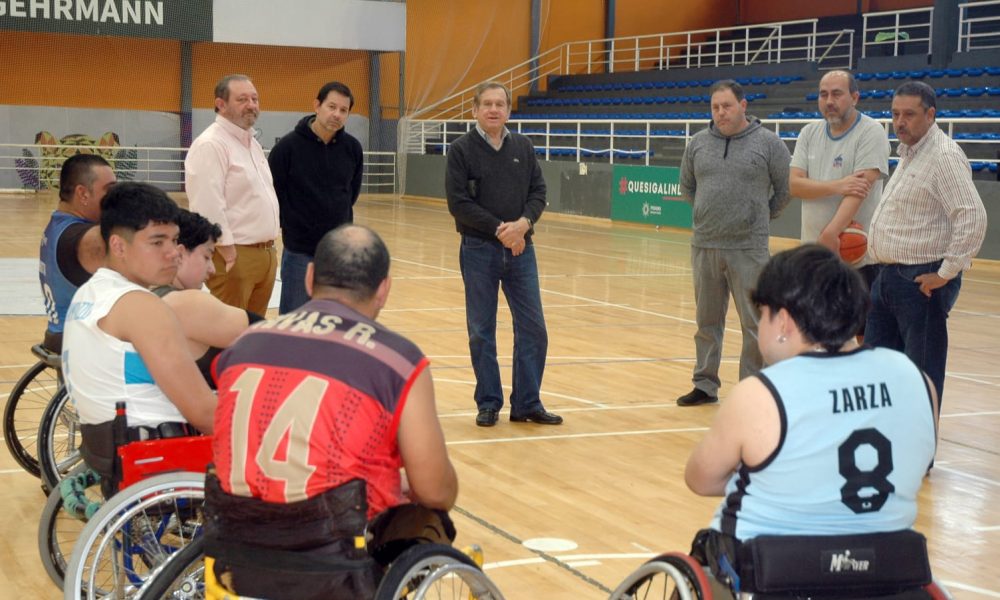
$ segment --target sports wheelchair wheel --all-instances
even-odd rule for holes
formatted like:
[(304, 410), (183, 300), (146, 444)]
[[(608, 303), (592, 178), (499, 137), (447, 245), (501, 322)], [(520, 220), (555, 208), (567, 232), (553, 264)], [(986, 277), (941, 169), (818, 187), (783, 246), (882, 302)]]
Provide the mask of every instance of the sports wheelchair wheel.
[(79, 448), (82, 442), (78, 414), (65, 388), (61, 387), (46, 409), (39, 424), (37, 433), (38, 445), (38, 460), (43, 489), (47, 492), (54, 489), (70, 470), (83, 461)]
[(38, 446), (36, 437), (41, 419), (46, 408), (60, 386), (60, 372), (45, 361), (40, 360), (33, 365), (22, 375), (9, 392), (3, 416), (3, 433), (7, 447), (15, 461), (26, 471), (35, 476), (39, 476)]
[(121, 491), (106, 502), (88, 522), (78, 539), (66, 571), (63, 594), (66, 600), (90, 599), (108, 596), (120, 600), (133, 598), (151, 573), (172, 555), (193, 541), (201, 533), (204, 492), (204, 473), (182, 472), (159, 475), (141, 481)]
[(196, 538), (182, 549), (175, 553), (151, 574), (134, 600), (201, 600), (205, 599), (204, 558), (205, 537), (201, 536)]
[[(38, 545), (40, 557), (44, 567), (50, 578), (59, 588), (63, 587), (65, 570), (75, 544), (85, 525), (87, 518), (86, 514), (89, 507), (79, 506), (83, 514), (73, 515), (64, 509), (64, 499), (61, 490), (58, 486), (50, 492), (42, 513), (38, 528)], [(97, 505), (103, 501), (97, 479), (87, 479), (89, 470), (86, 465), (80, 464), (67, 475), (67, 479), (74, 478), (81, 482), (80, 491), (84, 496), (86, 502)], [(85, 487), (86, 483), (93, 483)]]
[(643, 565), (627, 577), (612, 593), (609, 600), (635, 600), (649, 598), (665, 598), (684, 600), (712, 600), (711, 584), (703, 568), (688, 555), (677, 553), (667, 553), (653, 559)]
[(468, 556), (453, 547), (439, 544), (418, 544), (405, 551), (391, 564), (376, 593), (375, 600), (385, 600), (459, 598), (474, 598), (484, 600), (502, 600), (503, 596), (493, 583)]

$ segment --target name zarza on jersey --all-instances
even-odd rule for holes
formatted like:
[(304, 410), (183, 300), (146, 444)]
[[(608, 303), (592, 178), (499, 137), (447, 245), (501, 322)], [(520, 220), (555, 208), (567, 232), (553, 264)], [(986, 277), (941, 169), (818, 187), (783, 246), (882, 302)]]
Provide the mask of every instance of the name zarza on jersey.
[(832, 398), (833, 407), (832, 412), (837, 414), (891, 407), (892, 403), (888, 387), (884, 382), (842, 388), (838, 390), (828, 390)]
[(341, 329), (345, 340), (352, 340), (372, 350), (376, 345), (372, 338), (378, 330), (370, 324), (359, 322), (350, 322), (350, 327), (343, 329), (344, 321), (340, 316), (319, 313), (315, 311), (298, 311), (282, 315), (273, 320), (257, 322), (253, 327), (257, 329), (271, 329), (286, 330), (292, 333), (297, 333), (321, 336), (330, 335)]

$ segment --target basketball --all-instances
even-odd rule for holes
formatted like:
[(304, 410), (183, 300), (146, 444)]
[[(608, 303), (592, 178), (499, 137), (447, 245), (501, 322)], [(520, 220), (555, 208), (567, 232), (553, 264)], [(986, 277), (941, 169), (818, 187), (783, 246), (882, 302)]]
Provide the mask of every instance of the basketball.
[(868, 242), (867, 235), (859, 223), (852, 221), (846, 229), (839, 235), (840, 245), (840, 255), (842, 259), (850, 264), (856, 264), (862, 260), (866, 254)]

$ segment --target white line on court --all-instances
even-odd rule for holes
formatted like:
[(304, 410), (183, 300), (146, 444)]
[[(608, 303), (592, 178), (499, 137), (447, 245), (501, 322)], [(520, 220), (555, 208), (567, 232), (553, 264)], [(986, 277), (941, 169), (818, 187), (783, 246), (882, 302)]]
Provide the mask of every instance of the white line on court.
[(647, 435), (669, 433), (703, 432), (708, 431), (708, 427), (692, 427), (688, 428), (676, 428), (607, 432), (601, 432), (570, 434), (557, 434), (551, 435), (485, 439), (448, 441), (445, 445), (452, 446), (533, 441), (541, 441), (563, 439), (576, 439), (606, 437)]
[(988, 381), (974, 377), (952, 374), (954, 373), (946, 373), (947, 376), (962, 380), (984, 385), (991, 386), (996, 386), (1000, 385), (1000, 382)]
[(1000, 598), (1000, 592), (977, 587), (950, 580), (941, 580), (941, 583), (946, 587), (950, 589), (960, 589), (976, 593), (993, 598)]
[(976, 531), (985, 532), (1000, 531), (1000, 525), (996, 526), (981, 526), (975, 527), (972, 529)]
[(935, 465), (933, 471), (940, 471), (952, 474), (979, 482), (985, 484), (996, 487), (1000, 487), (1000, 482), (993, 479), (989, 479), (961, 471), (947, 467)]
[[(646, 410), (658, 408), (667, 408), (676, 409), (681, 408), (674, 402), (667, 402), (665, 403), (647, 403), (616, 406), (612, 406), (597, 404), (593, 406), (574, 408), (567, 408), (561, 407), (557, 410), (561, 413), (577, 413), (630, 410)], [(467, 411), (453, 412), (439, 414), (439, 418), (451, 418), (458, 417), (463, 418), (476, 415), (478, 411), (472, 410)], [(504, 410), (501, 414), (507, 414), (508, 411)]]
[[(547, 396), (552, 396), (574, 401), (594, 406), (604, 406), (602, 403), (581, 398), (573, 396), (547, 391), (541, 394)], [(449, 383), (453, 383), (474, 386), (475, 382), (474, 381), (443, 378), (435, 378), (435, 382)], [(511, 386), (501, 386), (505, 389), (510, 390)]]
[(1000, 415), (1000, 411), (983, 411), (981, 412), (974, 412), (954, 413), (944, 414), (940, 415), (941, 418), (964, 417), (990, 416), (995, 415)]

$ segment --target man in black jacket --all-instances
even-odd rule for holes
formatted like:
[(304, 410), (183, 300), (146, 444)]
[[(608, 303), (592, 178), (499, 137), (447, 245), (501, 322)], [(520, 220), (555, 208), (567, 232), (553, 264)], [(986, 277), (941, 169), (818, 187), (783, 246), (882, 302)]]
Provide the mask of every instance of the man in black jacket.
[(353, 222), (353, 207), (360, 193), (363, 169), (363, 151), (360, 142), (344, 129), (354, 103), (353, 95), (347, 86), (339, 82), (329, 82), (322, 87), (313, 103), (315, 114), (302, 118), (293, 131), (284, 136), (273, 148), (268, 159), (280, 207), (283, 248), (281, 267), (281, 292), (279, 312), (284, 315), (310, 300), (304, 284), (306, 268), (311, 261), (317, 244), (325, 233), (343, 224)]
[(472, 363), (477, 382), (474, 396), (478, 409), (476, 424), (485, 427), (495, 425), (504, 402), (496, 349), (496, 319), (500, 284), (511, 310), (514, 330), (513, 371), (510, 421), (553, 425), (562, 424), (562, 418), (545, 410), (539, 396), (547, 349), (547, 333), (542, 310), (536, 260), (531, 239), (534, 224), (545, 209), (546, 186), (532, 144), (525, 136), (510, 132), (505, 125), (510, 113), (511, 100), (509, 89), (496, 82), (486, 82), (475, 90), (473, 113), (477, 121), (476, 128), (452, 143), (448, 151), (446, 186), (448, 206), (461, 236), (460, 265), (465, 288), (467, 325)]

